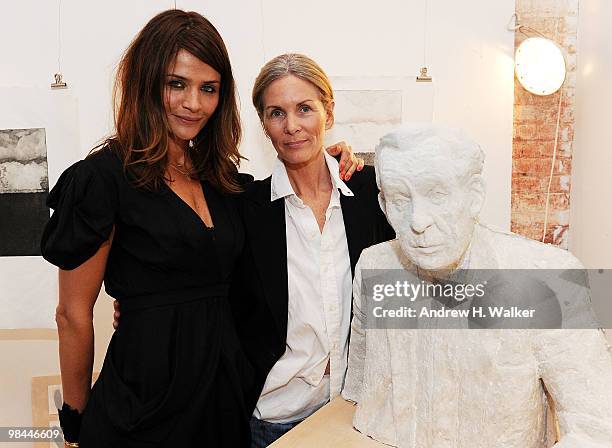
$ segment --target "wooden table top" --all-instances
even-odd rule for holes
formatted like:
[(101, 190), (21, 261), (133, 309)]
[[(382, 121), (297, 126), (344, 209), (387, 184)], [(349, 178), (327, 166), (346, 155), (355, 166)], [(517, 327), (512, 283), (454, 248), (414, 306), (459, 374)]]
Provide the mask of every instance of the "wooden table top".
[(353, 428), (352, 423), (355, 407), (353, 403), (346, 401), (341, 397), (336, 397), (329, 403), (298, 425), (268, 447), (273, 448), (379, 448), (388, 446), (365, 436)]

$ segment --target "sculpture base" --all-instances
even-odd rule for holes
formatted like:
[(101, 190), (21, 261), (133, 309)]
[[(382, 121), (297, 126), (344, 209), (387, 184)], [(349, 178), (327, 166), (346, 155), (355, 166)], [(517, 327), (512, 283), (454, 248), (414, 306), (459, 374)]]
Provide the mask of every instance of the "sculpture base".
[(353, 428), (352, 424), (355, 407), (353, 403), (346, 401), (341, 397), (337, 397), (268, 447), (273, 448), (310, 448), (314, 447), (321, 448), (329, 447), (338, 448), (377, 448), (388, 447), (388, 445), (375, 441), (362, 434)]

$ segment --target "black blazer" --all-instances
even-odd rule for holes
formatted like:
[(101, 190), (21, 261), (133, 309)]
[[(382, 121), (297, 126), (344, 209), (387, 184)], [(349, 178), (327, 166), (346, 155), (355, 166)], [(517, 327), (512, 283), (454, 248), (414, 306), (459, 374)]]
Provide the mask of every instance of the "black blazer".
[[(237, 265), (230, 296), (238, 333), (247, 356), (255, 371), (255, 384), (247, 393), (248, 412), (253, 412), (269, 371), (285, 352), (288, 314), (288, 294), (287, 249), (284, 199), (278, 199), (271, 203), (271, 176), (264, 180), (254, 182), (242, 196), (240, 208), (246, 231), (245, 249)], [(346, 184), (355, 195), (351, 197), (341, 195), (340, 200), (346, 232), (352, 275), (362, 250), (367, 247), (394, 238), (394, 234), (379, 206), (377, 197), (378, 193), (373, 167), (367, 166), (360, 172), (355, 172)]]

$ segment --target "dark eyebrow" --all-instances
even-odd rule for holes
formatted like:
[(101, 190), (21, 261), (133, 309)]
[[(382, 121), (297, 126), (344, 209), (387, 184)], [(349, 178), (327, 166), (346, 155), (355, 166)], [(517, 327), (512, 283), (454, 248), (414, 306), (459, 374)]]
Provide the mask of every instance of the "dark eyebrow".
[[(188, 80), (188, 78), (172, 73), (170, 73), (166, 75), (168, 76), (166, 77), (170, 77), (177, 78), (183, 80)], [(211, 80), (207, 81), (204, 81), (203, 84), (220, 84), (220, 81), (218, 80)]]

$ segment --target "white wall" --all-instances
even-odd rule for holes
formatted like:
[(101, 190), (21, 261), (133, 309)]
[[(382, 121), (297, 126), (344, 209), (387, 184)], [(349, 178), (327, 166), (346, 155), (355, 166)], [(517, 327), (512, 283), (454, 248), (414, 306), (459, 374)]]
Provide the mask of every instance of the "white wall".
[(612, 30), (609, 25), (612, 20), (612, 2), (605, 0), (581, 0), (580, 7), (578, 37), (578, 59), (575, 122), (575, 143), (573, 157), (572, 190), (571, 195), (570, 249), (588, 268), (612, 268), (612, 84)]
[[(209, 17), (223, 35), (230, 53), (241, 99), (245, 136), (241, 150), (251, 161), (244, 167), (258, 177), (268, 176), (274, 154), (264, 140), (250, 100), (250, 90), (261, 65), (276, 54), (292, 51), (304, 52), (315, 58), (332, 77), (415, 77), (423, 60), (424, 0), (332, 1), (263, 0), (191, 1), (178, 0), (178, 7), (196, 10)], [(514, 35), (505, 28), (514, 7), (514, 0), (468, 0), (461, 2), (450, 0), (430, 0), (427, 59), (434, 82), (423, 95), (407, 106), (431, 111), (432, 119), (464, 128), (480, 143), (487, 154), (486, 178), (489, 193), (482, 219), (508, 229), (510, 220), (510, 189), (513, 83), (512, 58)], [(64, 94), (70, 94), (78, 103), (78, 132), (81, 154), (86, 154), (92, 146), (112, 130), (111, 91), (113, 70), (121, 54), (137, 31), (157, 12), (173, 6), (170, 0), (90, 1), (62, 0), (62, 71), (69, 88)], [(57, 68), (57, 1), (22, 0), (2, 4), (0, 86), (21, 86), (47, 89)], [(0, 346), (3, 365), (14, 359), (18, 368), (2, 370), (0, 378), (0, 426), (30, 424), (29, 380), (33, 375), (57, 374), (56, 341), (2, 340)], [(111, 302), (104, 296), (97, 306), (98, 367), (110, 333)]]
[[(609, 25), (612, 20), (612, 2), (605, 0), (580, 0), (580, 7), (578, 27), (578, 54), (575, 123), (575, 138), (573, 156), (569, 248), (582, 262), (588, 269), (612, 269), (612, 87), (610, 83), (612, 78), (612, 30)], [(607, 337), (612, 346), (612, 329), (607, 329)]]

